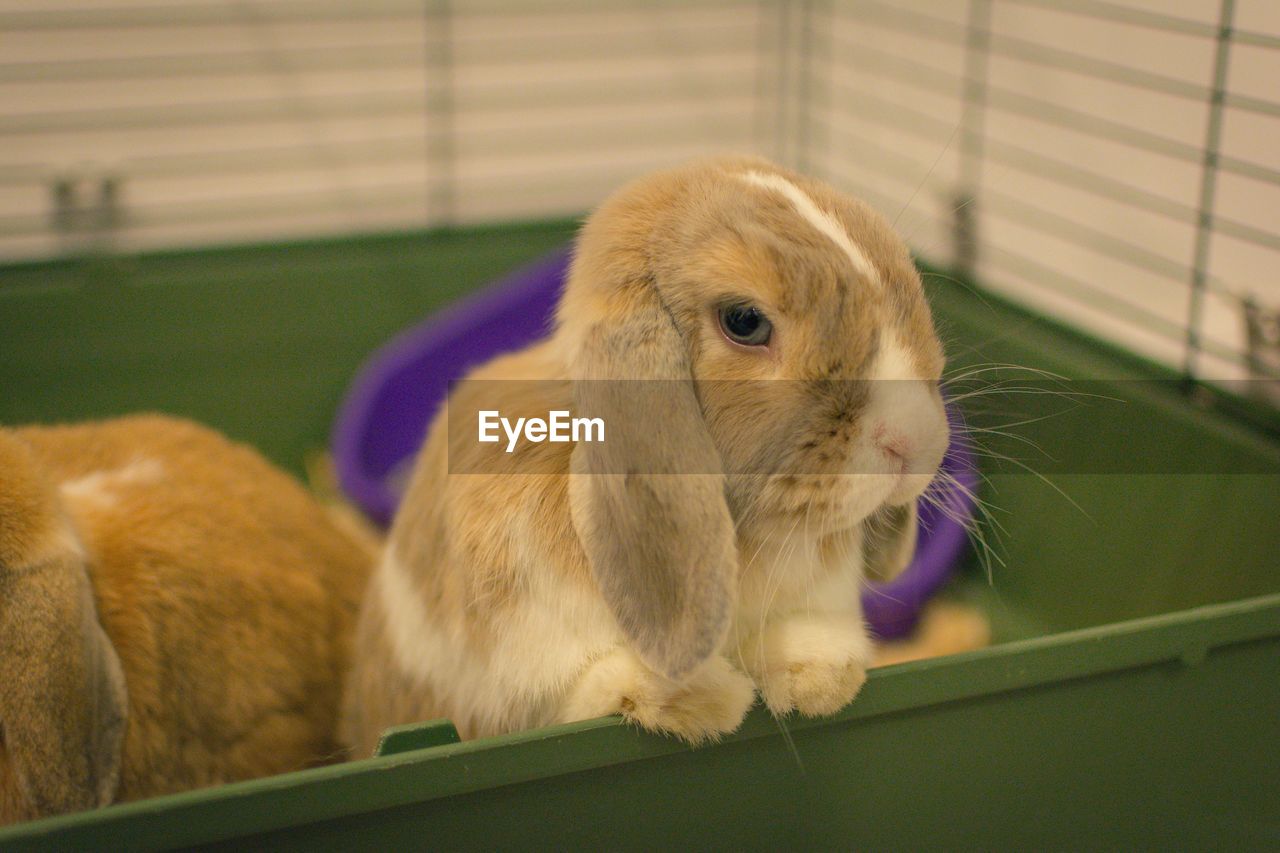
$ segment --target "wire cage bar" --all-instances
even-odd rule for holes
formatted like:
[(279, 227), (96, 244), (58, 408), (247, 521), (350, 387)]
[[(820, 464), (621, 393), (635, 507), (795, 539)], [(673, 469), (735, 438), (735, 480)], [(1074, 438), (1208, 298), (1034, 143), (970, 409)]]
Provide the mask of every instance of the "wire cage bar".
[(1249, 2), (1208, 4), (1195, 20), (1145, 8), (1138, 3), (977, 0), (953, 4), (851, 0), (828, 7), (831, 38), (839, 46), (829, 70), (843, 96), (827, 120), (836, 127), (837, 145), (826, 152), (827, 174), (918, 231), (914, 243), (924, 257), (1202, 379), (1276, 378), (1248, 338), (1244, 307), (1280, 304), (1280, 288), (1271, 272), (1280, 250), (1274, 214), (1280, 210), (1275, 139), (1280, 138), (1275, 91), (1277, 11)]
[(1177, 9), (1145, 0), (634, 0), (623, 2), (484, 0), (150, 0), (144, 3), (61, 1), (40, 6), (0, 4), (0, 258), (13, 261), (235, 242), (578, 216), (619, 183), (642, 171), (725, 148), (763, 153), (857, 193), (893, 220), (922, 258), (1202, 379), (1277, 378), (1268, 337), (1257, 333), (1280, 307), (1280, 92), (1280, 9), (1264, 0), (1228, 0)]

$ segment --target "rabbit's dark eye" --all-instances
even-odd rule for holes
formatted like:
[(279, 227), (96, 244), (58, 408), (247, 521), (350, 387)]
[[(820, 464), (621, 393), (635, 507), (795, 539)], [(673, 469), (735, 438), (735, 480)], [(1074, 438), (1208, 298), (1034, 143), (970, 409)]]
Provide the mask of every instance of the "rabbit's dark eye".
[(719, 320), (722, 331), (733, 342), (747, 346), (764, 346), (769, 342), (772, 330), (772, 324), (759, 309), (753, 306), (737, 304), (723, 307), (719, 310)]

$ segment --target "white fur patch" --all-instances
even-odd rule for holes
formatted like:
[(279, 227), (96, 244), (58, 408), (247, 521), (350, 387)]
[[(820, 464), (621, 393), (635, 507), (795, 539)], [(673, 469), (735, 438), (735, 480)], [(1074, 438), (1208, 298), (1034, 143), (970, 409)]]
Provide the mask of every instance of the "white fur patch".
[[(850, 542), (850, 549), (823, 559), (817, 539), (797, 531), (751, 555), (743, 569), (738, 613), (733, 636), (737, 660), (753, 676), (767, 703), (775, 711), (790, 710), (792, 665), (818, 665), (841, 670), (850, 660), (864, 668), (871, 657), (872, 646), (863, 623), (861, 605), (862, 552), (859, 541)], [(849, 689), (856, 691), (858, 678), (851, 673)], [(842, 704), (852, 693), (831, 700)]]
[(874, 430), (883, 430), (898, 437), (909, 448), (908, 477), (886, 498), (896, 504), (914, 497), (928, 485), (943, 457), (949, 440), (949, 429), (941, 402), (934, 389), (934, 384), (922, 378), (909, 352), (893, 329), (887, 328), (882, 331), (878, 352), (871, 374), (873, 381), (872, 400), (865, 417)]
[(909, 352), (901, 342), (900, 338), (892, 328), (884, 328), (881, 332), (879, 347), (872, 371), (872, 379), (877, 380), (917, 380), (922, 378), (915, 366)]
[(861, 249), (854, 244), (845, 230), (835, 218), (819, 208), (813, 200), (794, 184), (779, 175), (750, 170), (741, 177), (747, 182), (779, 193), (788, 199), (803, 218), (845, 252), (857, 271), (873, 284), (879, 285), (880, 281), (874, 267)]
[(381, 564), (371, 581), (384, 617), (385, 635), (389, 641), (395, 662), (402, 673), (419, 682), (425, 681), (428, 671), (424, 665), (435, 656), (431, 641), (433, 632), (429, 631), (426, 615), (420, 600), (420, 593), (409, 583), (402, 568), (390, 549), (386, 549)]
[(871, 374), (874, 384), (873, 393), (874, 397), (869, 415), (871, 423), (884, 422), (895, 431), (903, 433), (916, 448), (932, 451), (938, 448), (946, 449), (947, 427), (940, 401), (933, 391), (933, 384), (922, 378), (910, 354), (892, 329), (883, 329), (878, 350)]
[(933, 391), (934, 385), (921, 377), (909, 353), (892, 329), (885, 329), (882, 333), (878, 352), (871, 375), (873, 380), (873, 399), (867, 418), (872, 425), (883, 424), (886, 429), (907, 439), (914, 455), (921, 455), (930, 463), (940, 458), (948, 440), (948, 428), (939, 398)]
[(832, 562), (824, 558), (816, 536), (796, 528), (778, 528), (761, 546), (744, 555), (738, 593), (737, 614), (733, 634), (737, 643), (757, 633), (767, 624), (793, 613), (827, 612), (860, 614), (859, 580), (862, 570), (861, 547), (852, 547)]
[(873, 653), (873, 646), (858, 612), (846, 611), (842, 613), (806, 613), (794, 614), (778, 619), (771, 623), (759, 648), (763, 653), (763, 659), (753, 660), (751, 656), (760, 652), (749, 647), (743, 651), (753, 669), (776, 668), (786, 669), (787, 664), (802, 661), (822, 662), (837, 666), (851, 659), (865, 666), (869, 664)]
[(429, 614), (394, 548), (388, 548), (373, 581), (395, 663), (402, 674), (419, 684), (429, 685), (464, 738), (530, 728), (553, 722), (568, 689), (589, 662), (620, 642), (620, 635), (600, 600), (586, 600), (578, 590), (531, 580), (500, 625), (496, 625), (492, 651), (481, 659), (462, 631), (454, 630), (459, 614)]
[(131, 486), (158, 482), (164, 475), (164, 466), (156, 459), (139, 459), (121, 468), (96, 472), (61, 483), (58, 488), (63, 496), (72, 501), (85, 501), (104, 506), (116, 505), (119, 492)]

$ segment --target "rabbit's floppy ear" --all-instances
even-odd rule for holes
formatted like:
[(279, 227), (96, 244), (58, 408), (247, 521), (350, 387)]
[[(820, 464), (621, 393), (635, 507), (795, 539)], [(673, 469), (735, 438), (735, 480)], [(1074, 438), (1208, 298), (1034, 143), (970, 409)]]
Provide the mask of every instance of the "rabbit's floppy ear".
[(0, 483), (0, 685), (0, 725), (7, 762), (34, 815), (42, 816), (105, 805), (113, 800), (118, 786), (127, 713), (124, 679), (116, 652), (100, 626), (81, 548), (52, 491), (36, 469), (33, 457), (15, 440), (0, 431), (0, 464), (7, 469)]
[(915, 553), (918, 528), (918, 513), (916, 501), (898, 506), (886, 506), (870, 516), (863, 524), (863, 542), (864, 574), (870, 581), (887, 582), (898, 576), (910, 563)]
[(718, 650), (728, 629), (735, 592), (737, 562), (733, 524), (724, 495), (725, 483), (720, 461), (695, 394), (685, 342), (652, 281), (637, 278), (608, 295), (607, 316), (583, 331), (576, 354), (574, 396), (578, 413), (604, 420), (605, 441), (579, 442), (572, 453), (570, 495), (573, 519), (597, 585), (632, 647), (652, 669), (674, 680), (688, 675)]

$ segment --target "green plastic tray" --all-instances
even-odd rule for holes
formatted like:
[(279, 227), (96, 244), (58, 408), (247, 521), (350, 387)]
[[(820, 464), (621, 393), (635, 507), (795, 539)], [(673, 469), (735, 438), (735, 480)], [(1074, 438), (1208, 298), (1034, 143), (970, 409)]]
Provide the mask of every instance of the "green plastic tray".
[[(1051, 440), (1060, 465), (1152, 443), (1221, 457), (1231, 474), (1062, 474), (1042, 479), (1005, 470), (992, 474), (983, 496), (1000, 508), (1002, 566), (972, 566), (947, 594), (973, 601), (991, 615), (997, 643), (983, 651), (875, 670), (855, 704), (830, 720), (776, 722), (758, 710), (723, 744), (695, 750), (607, 719), (461, 744), (446, 721), (393, 732), (379, 758), (135, 803), (0, 830), (0, 849), (227, 847), (239, 849), (464, 848), (744, 848), (1173, 846), (1232, 849), (1280, 846), (1280, 557), (1280, 439), (1262, 425), (1270, 415), (1229, 400), (1202, 405), (1167, 383), (1147, 388), (1123, 432), (1093, 433), (1086, 411), (1022, 429), (1030, 439)], [(54, 421), (156, 409), (196, 417), (256, 446), (298, 472), (306, 453), (324, 446), (332, 413), (360, 359), (389, 335), (455, 296), (565, 241), (573, 228), (564, 223), (0, 269), (0, 423)], [(1162, 370), (983, 293), (937, 278), (928, 285), (954, 364), (1007, 362), (1085, 378), (1168, 377)]]

